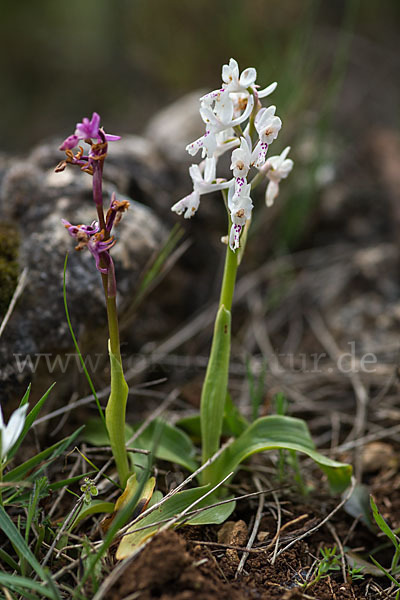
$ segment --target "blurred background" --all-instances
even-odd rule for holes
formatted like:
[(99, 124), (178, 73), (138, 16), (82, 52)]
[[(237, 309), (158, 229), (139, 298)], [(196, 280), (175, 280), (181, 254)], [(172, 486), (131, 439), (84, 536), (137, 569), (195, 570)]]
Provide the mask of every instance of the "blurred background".
[[(1, 102), (0, 144), (2, 150), (23, 151), (43, 137), (70, 131), (72, 122), (96, 109), (115, 131), (139, 132), (154, 112), (191, 89), (218, 86), (221, 65), (234, 55), (241, 67), (256, 66), (261, 84), (278, 79), (280, 88), (274, 98), (284, 119), (294, 122), (291, 113), (297, 111), (302, 117), (293, 127), (303, 127), (308, 113), (314, 110), (319, 118), (327, 118), (330, 111), (343, 113), (343, 104), (352, 111), (357, 123), (374, 113), (376, 119), (386, 122), (394, 117), (388, 109), (397, 110), (399, 97), (392, 94), (399, 67), (398, 45), (399, 41), (400, 3), (396, 0), (295, 0), (201, 0), (95, 0), (59, 2), (52, 0), (1, 0), (0, 36)], [(349, 137), (351, 132), (342, 127), (340, 137)]]
[(334, 177), (333, 168), (344, 153), (352, 149), (359, 138), (366, 138), (378, 126), (398, 127), (399, 121), (399, 39), (400, 3), (396, 0), (300, 0), (282, 0), (278, 3), (271, 0), (167, 0), (71, 0), (64, 2), (49, 0), (2, 0), (0, 26), (1, 117), (0, 124), (0, 152), (25, 153), (43, 138), (65, 136), (72, 132), (74, 122), (96, 110), (101, 114), (108, 131), (122, 133), (141, 133), (156, 112), (189, 91), (200, 88), (212, 89), (218, 86), (221, 66), (233, 55), (241, 67), (256, 66), (261, 86), (277, 79), (279, 86), (271, 101), (285, 124), (280, 137), (282, 145), (290, 140), (298, 166), (305, 163), (308, 169), (297, 177), (297, 196), (280, 236), (290, 246), (299, 235), (309, 212), (306, 205), (313, 202), (315, 185)]

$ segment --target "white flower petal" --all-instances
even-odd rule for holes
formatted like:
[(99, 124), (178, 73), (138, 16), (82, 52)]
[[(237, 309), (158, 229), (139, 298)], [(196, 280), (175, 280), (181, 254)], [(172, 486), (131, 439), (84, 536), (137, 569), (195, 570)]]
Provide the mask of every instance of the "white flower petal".
[(6, 427), (4, 424), (3, 418), (1, 418), (2, 423), (0, 423), (1, 427), (1, 457), (4, 458), (14, 445), (18, 439), (23, 429), (29, 404), (25, 404), (14, 411), (11, 416)]
[(274, 92), (277, 86), (277, 82), (274, 82), (262, 90), (258, 91), (257, 93), (259, 98), (263, 98), (268, 96), (269, 95)]
[(266, 198), (266, 206), (270, 208), (273, 204), (275, 199), (278, 195), (279, 191), (279, 184), (271, 179), (268, 184), (266, 191), (265, 200)]
[(188, 219), (192, 217), (198, 209), (200, 202), (200, 194), (194, 190), (193, 192), (179, 201), (171, 207), (171, 210), (181, 216), (184, 212), (184, 218)]
[(247, 88), (254, 84), (255, 80), (256, 80), (257, 74), (256, 69), (252, 67), (245, 69), (241, 74), (239, 80), (239, 84), (245, 88)]

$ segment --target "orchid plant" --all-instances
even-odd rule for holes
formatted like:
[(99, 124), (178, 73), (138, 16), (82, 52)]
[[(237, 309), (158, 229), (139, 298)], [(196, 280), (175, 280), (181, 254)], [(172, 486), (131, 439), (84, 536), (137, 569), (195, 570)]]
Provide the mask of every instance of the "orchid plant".
[[(62, 221), (68, 232), (77, 242), (75, 249), (79, 251), (87, 248), (94, 258), (96, 267), (101, 275), (107, 311), (109, 338), (109, 351), (111, 367), (111, 392), (105, 412), (105, 422), (120, 481), (122, 488), (126, 485), (130, 473), (124, 435), (126, 406), (128, 393), (128, 387), (124, 378), (121, 358), (118, 319), (116, 303), (116, 285), (114, 264), (110, 252), (116, 241), (112, 233), (113, 229), (119, 222), (123, 214), (129, 207), (129, 203), (126, 199), (118, 200), (115, 193), (112, 194), (109, 208), (105, 215), (102, 186), (104, 162), (107, 156), (108, 142), (119, 140), (120, 136), (108, 134), (100, 127), (100, 117), (95, 111), (91, 119), (85, 118), (81, 123), (77, 123), (75, 132), (64, 140), (59, 149), (66, 152), (66, 158), (56, 166), (56, 172), (62, 171), (69, 165), (78, 167), (92, 177), (93, 199), (98, 218), (89, 225), (73, 225), (67, 220)], [(86, 154), (81, 144), (75, 154), (73, 150), (83, 141), (90, 147)]]
[[(212, 192), (221, 191), (227, 214), (228, 230), (222, 240), (226, 245), (226, 256), (218, 309), (209, 359), (202, 390), (199, 415), (180, 420), (177, 425), (189, 434), (201, 434), (201, 466), (195, 471), (201, 487), (177, 493), (153, 511), (136, 518), (125, 533), (117, 553), (117, 558), (123, 558), (135, 552), (138, 545), (159, 529), (156, 523), (170, 518), (174, 523), (180, 520), (172, 515), (179, 513), (182, 518), (194, 504), (200, 505), (199, 513), (183, 520), (192, 524), (223, 522), (233, 511), (235, 503), (226, 500), (221, 504), (211, 505), (225, 493), (222, 484), (232, 477), (242, 461), (256, 452), (274, 449), (286, 450), (293, 455), (299, 451), (311, 457), (327, 476), (332, 490), (337, 492), (345, 489), (350, 484), (351, 466), (334, 461), (317, 452), (305, 422), (299, 419), (281, 415), (273, 415), (256, 419), (250, 424), (234, 406), (228, 392), (231, 324), (231, 312), (238, 266), (244, 251), (253, 208), (252, 190), (258, 185), (266, 181), (265, 204), (270, 208), (278, 194), (281, 180), (287, 178), (293, 167), (293, 162), (288, 156), (290, 148), (286, 147), (280, 154), (268, 157), (269, 146), (277, 139), (282, 123), (276, 112), (275, 106), (263, 107), (260, 101), (272, 94), (278, 84), (274, 83), (261, 90), (256, 83), (257, 74), (255, 68), (247, 68), (241, 74), (236, 60), (230, 59), (229, 64), (222, 66), (222, 86), (200, 98), (200, 114), (205, 126), (205, 133), (186, 147), (192, 157), (201, 152), (203, 161), (190, 167), (189, 172), (193, 185), (192, 192), (172, 206), (172, 211), (189, 219), (199, 210), (201, 196)], [(196, 453), (190, 440), (178, 439), (178, 428), (173, 434), (169, 430), (169, 442), (174, 437), (176, 443), (181, 445), (181, 453), (175, 452), (175, 461), (189, 468), (188, 463)], [(231, 152), (231, 179), (217, 178), (217, 160), (226, 152)], [(142, 437), (134, 443), (151, 450), (151, 441)], [(226, 446), (221, 446), (222, 434), (235, 438)], [(167, 457), (165, 446), (159, 454), (163, 459)]]

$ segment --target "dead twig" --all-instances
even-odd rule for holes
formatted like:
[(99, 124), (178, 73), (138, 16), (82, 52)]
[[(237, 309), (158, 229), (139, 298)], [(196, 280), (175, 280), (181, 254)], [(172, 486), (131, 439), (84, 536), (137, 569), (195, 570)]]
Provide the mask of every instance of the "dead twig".
[(17, 285), (15, 289), (7, 310), (5, 315), (1, 323), (0, 328), (0, 337), (1, 337), (8, 322), (12, 314), (16, 304), (24, 289), (27, 281), (28, 268), (26, 266), (19, 276)]
[(277, 557), (279, 556), (299, 541), (307, 537), (316, 531), (322, 526), (330, 520), (344, 505), (348, 501), (352, 494), (356, 485), (357, 481), (355, 477), (352, 477), (352, 482), (350, 488), (349, 488), (339, 504), (323, 519), (314, 527), (313, 527), (301, 535), (297, 538), (293, 540), (283, 548), (277, 553)]
[(251, 549), (259, 529), (260, 524), (263, 512), (265, 497), (264, 493), (261, 491), (262, 489), (261, 483), (257, 477), (254, 477), (253, 479), (258, 491), (260, 492), (257, 511), (252, 531), (250, 535), (249, 540), (246, 546), (246, 552), (242, 556), (236, 571), (235, 578), (236, 579), (239, 577), (243, 570), (246, 561), (249, 554), (247, 551)]

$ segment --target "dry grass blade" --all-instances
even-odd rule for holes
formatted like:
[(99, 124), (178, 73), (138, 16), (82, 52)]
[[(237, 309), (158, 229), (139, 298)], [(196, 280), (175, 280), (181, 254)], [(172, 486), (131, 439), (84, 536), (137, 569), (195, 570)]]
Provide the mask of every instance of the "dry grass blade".
[(15, 289), (9, 305), (5, 315), (0, 325), (0, 337), (1, 337), (8, 322), (12, 314), (16, 304), (24, 289), (27, 281), (28, 268), (26, 266), (21, 273), (19, 277), (17, 285)]
[(355, 477), (352, 477), (352, 483), (346, 494), (344, 496), (339, 504), (323, 519), (314, 527), (304, 533), (297, 538), (293, 540), (278, 552), (276, 556), (278, 557), (299, 541), (307, 537), (319, 529), (331, 519), (345, 504), (349, 499), (353, 492), (357, 482)]
[(248, 551), (253, 548), (252, 547), (255, 539), (258, 532), (263, 512), (265, 497), (264, 493), (261, 490), (262, 486), (258, 478), (254, 476), (254, 482), (260, 494), (259, 498), (257, 511), (252, 531), (250, 535), (249, 540), (246, 546), (246, 552), (242, 556), (236, 571), (235, 576), (235, 580), (239, 577), (242, 572), (249, 553)]

